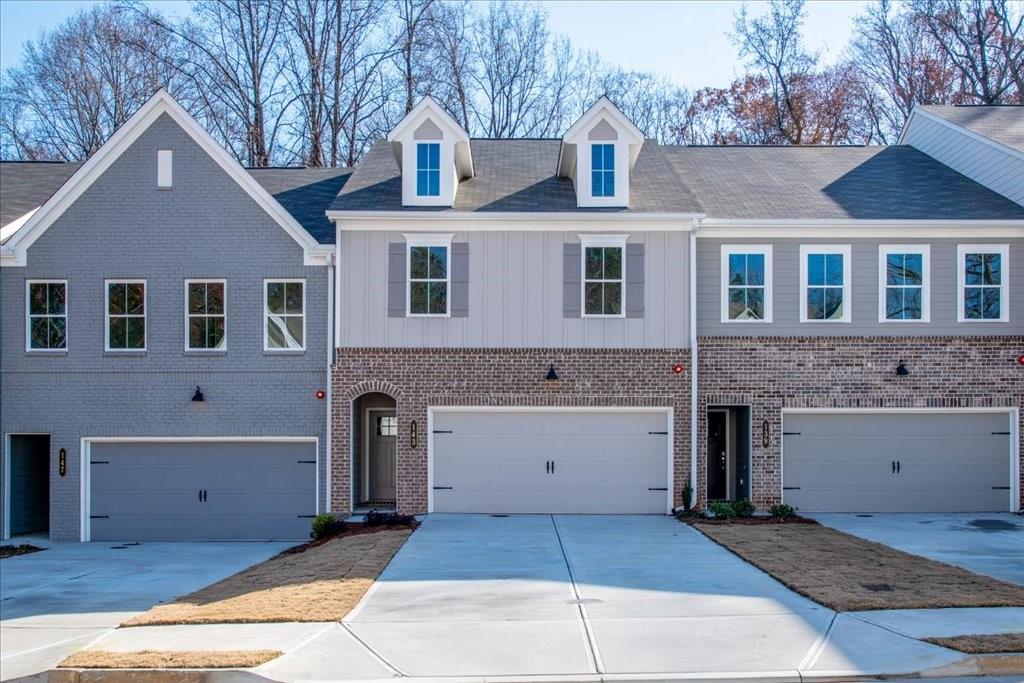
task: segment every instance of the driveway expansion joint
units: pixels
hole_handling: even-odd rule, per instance
[[[597,673],[601,674],[605,673],[605,667],[601,658],[596,639],[589,618],[585,603],[581,595],[569,560],[564,546],[555,516],[551,515],[550,517],[562,556],[576,600],[576,605],[585,633],[591,660]]]

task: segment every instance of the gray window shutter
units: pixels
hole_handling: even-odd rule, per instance
[[[644,289],[645,271],[644,244],[627,243],[625,252],[626,268],[626,287],[625,308],[626,318],[642,318],[645,312]]]
[[[406,265],[406,243],[389,243],[388,258],[388,317],[406,317],[407,280]]]
[[[581,318],[581,243],[564,243],[563,248],[563,318]]]
[[[451,273],[450,312],[452,317],[468,317],[469,271],[469,243],[452,243],[451,248],[451,256],[450,263]]]

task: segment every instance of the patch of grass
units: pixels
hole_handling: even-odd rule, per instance
[[[691,524],[711,539],[767,573],[791,589],[838,612],[880,609],[924,609],[928,608],[1024,606],[1024,587],[907,553],[816,524],[773,523],[769,524],[711,523],[700,521]]]
[[[412,532],[408,529],[386,529],[340,537],[307,546],[303,552],[284,553],[165,605],[159,605],[125,622],[122,626],[186,624],[338,621],[353,608]]]
[[[970,654],[1024,653],[1024,632],[1009,633],[930,638],[923,639],[927,642],[947,648]]]
[[[22,544],[18,545],[6,545],[0,546],[0,559],[28,554],[43,550],[43,549],[30,544]]]
[[[281,655],[282,651],[264,650],[205,651],[165,651],[149,650],[130,652],[123,652],[96,650],[82,650],[74,653],[60,663],[57,668],[96,669],[202,669],[225,668],[251,668],[265,663]]]

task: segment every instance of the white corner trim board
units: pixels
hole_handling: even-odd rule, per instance
[[[305,265],[326,265],[326,255],[334,249],[329,245],[320,245],[260,184],[209,135],[197,121],[180,106],[166,90],[161,89],[155,94],[118,129],[96,153],[87,161],[36,211],[28,216],[24,223],[4,246],[3,265],[25,266],[28,249],[147,129],[164,113],[173,120],[262,208],[303,248]]]

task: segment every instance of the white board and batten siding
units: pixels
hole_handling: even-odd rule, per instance
[[[340,231],[340,286],[339,314],[346,322],[339,331],[339,347],[686,348],[689,344],[689,293],[688,288],[689,232],[630,232],[627,244],[644,244],[644,313],[642,317],[610,318],[565,317],[563,310],[564,244],[579,243],[579,235],[586,230],[558,232],[528,231],[456,231],[452,242],[469,244],[468,316],[444,318],[388,317],[388,256],[390,243],[405,243],[402,232],[380,231]]]

